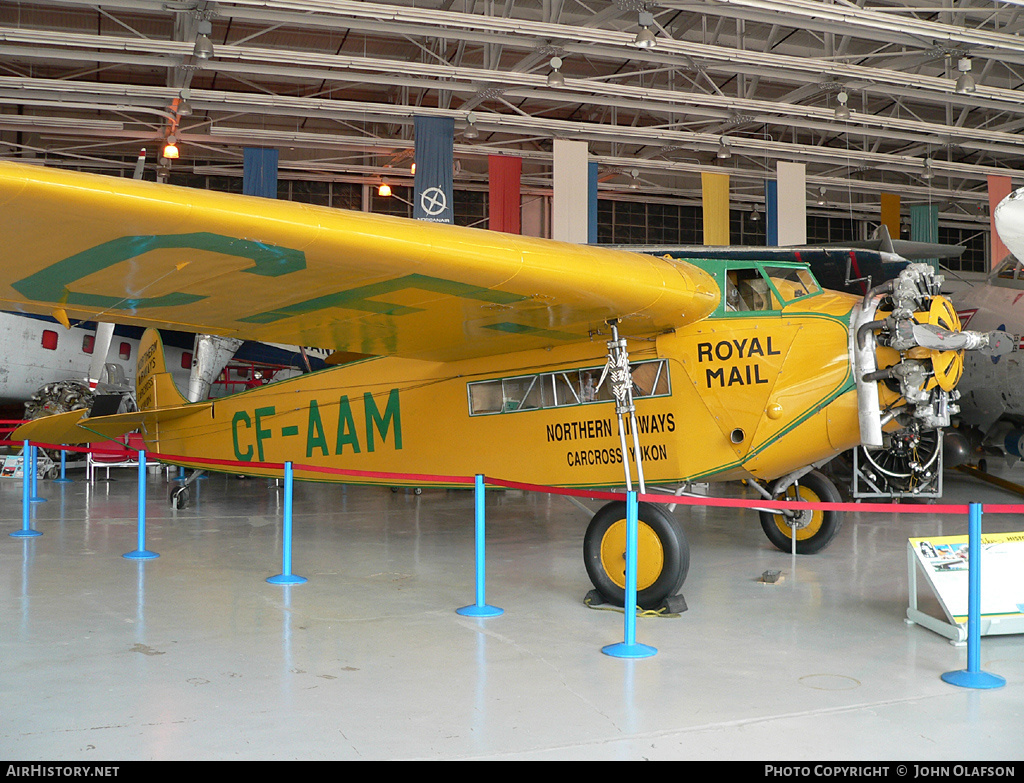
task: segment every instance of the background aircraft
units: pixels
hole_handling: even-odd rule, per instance
[[[18,247],[18,263],[0,264],[0,307],[39,313],[62,309],[75,319],[113,313],[120,322],[276,342],[318,345],[371,357],[217,400],[187,405],[166,372],[163,348],[154,331],[144,336],[136,379],[140,413],[88,419],[76,411],[29,424],[14,436],[72,443],[141,428],[148,449],[186,466],[205,467],[201,457],[245,463],[244,473],[278,475],[280,462],[294,461],[300,478],[325,478],[303,466],[405,474],[486,475],[539,484],[598,487],[747,479],[765,498],[839,499],[834,486],[813,468],[861,442],[881,444],[883,428],[948,425],[963,349],[988,345],[989,335],[964,334],[929,265],[910,265],[895,279],[858,296],[822,290],[805,266],[769,258],[683,260],[362,213],[23,166],[0,165],[0,255]],[[658,505],[642,504],[640,605],[656,604],[679,589],[688,570],[689,550],[681,525]],[[622,601],[624,520],[621,504],[610,504],[595,515],[584,540],[585,561],[594,584],[609,599]],[[776,547],[814,553],[833,540],[842,518],[834,512],[763,512],[761,525]],[[50,231],[59,204],[62,231]],[[362,478],[394,485],[393,475]]]
[[[1021,458],[1024,447],[1024,358],[1017,352],[1010,355],[993,357],[973,356],[965,357],[965,375],[962,385],[961,427],[946,434],[945,443],[948,463],[976,461],[982,454],[1004,454],[1014,460]],[[1024,188],[1007,196],[996,208],[994,218],[999,236],[1011,253],[982,283],[954,294],[953,301],[962,320],[973,327],[1006,332],[1019,347],[1019,336],[1024,333],[1024,267],[1018,259],[1024,256]]]
[[[5,356],[4,371],[0,377],[0,404],[10,419],[30,418],[91,406],[91,388],[99,381],[100,391],[113,393],[133,391],[141,327],[119,326],[112,329],[112,339],[108,337],[108,349],[97,359],[102,339],[95,322],[80,322],[66,328],[50,317],[0,312],[0,348]],[[204,374],[212,381],[193,398],[205,399],[239,391],[252,381],[253,372],[261,372],[268,378],[282,379],[302,372],[323,369],[328,352],[317,349],[303,349],[305,356],[297,347],[244,342],[236,350],[218,357]],[[168,330],[163,333],[168,359],[168,367],[179,389],[187,395],[196,375],[196,335]],[[230,363],[226,376],[221,374]]]

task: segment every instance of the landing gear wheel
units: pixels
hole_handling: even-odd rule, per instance
[[[171,501],[172,508],[177,509],[183,509],[188,505],[190,498],[190,489],[186,486],[182,486],[177,488],[172,492]]]
[[[773,545],[785,552],[792,552],[792,529],[796,527],[796,553],[801,554],[813,554],[827,547],[841,527],[843,516],[841,511],[801,510],[793,518],[784,514],[765,511],[759,512],[762,528]],[[840,494],[832,482],[818,471],[811,471],[800,479],[797,484],[788,488],[784,497],[779,499],[810,502],[841,502]]]
[[[689,546],[682,526],[669,512],[654,504],[638,503],[637,561],[637,604],[644,609],[656,608],[666,599],[676,595],[685,580],[689,565]],[[607,504],[595,514],[587,530],[584,541],[584,558],[587,571],[593,584],[609,603],[620,606],[625,604],[626,502],[617,501]]]

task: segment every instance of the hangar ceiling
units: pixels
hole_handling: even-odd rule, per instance
[[[487,154],[509,153],[524,157],[524,188],[542,191],[551,186],[552,139],[584,139],[600,164],[601,192],[628,197],[697,199],[702,170],[730,173],[733,203],[757,203],[779,160],[807,163],[808,200],[843,214],[877,214],[880,191],[899,192],[908,203],[938,203],[944,216],[987,223],[987,175],[1015,175],[1023,169],[1024,6],[988,0],[667,0],[663,2],[568,0],[279,0],[168,0],[0,2],[0,157],[35,157],[88,169],[132,168],[139,148],[149,146],[151,163],[169,132],[177,136],[182,156],[170,166],[200,173],[240,172],[243,145],[278,147],[282,177],[374,182],[383,175],[408,178],[415,114],[453,116],[456,128],[456,187],[485,187]],[[974,92],[957,92],[958,77],[969,63]],[[201,57],[195,42],[208,29],[213,55]],[[648,49],[635,45],[642,23],[656,40]],[[723,138],[732,156],[719,157]]]

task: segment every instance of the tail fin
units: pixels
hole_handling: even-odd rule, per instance
[[[149,328],[144,333],[139,345],[139,357],[136,374],[136,391],[138,408],[143,411],[152,409],[178,406],[187,404],[187,400],[179,391],[171,375],[167,370],[162,340],[157,329]]]

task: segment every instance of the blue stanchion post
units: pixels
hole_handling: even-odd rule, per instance
[[[46,499],[38,496],[38,446],[32,444],[31,449],[31,502],[34,503],[46,502]]]
[[[968,577],[968,610],[967,669],[948,672],[940,675],[945,682],[962,687],[978,689],[992,689],[1004,686],[1006,681],[1003,677],[980,671],[980,609],[981,587],[981,523],[983,508],[981,503],[970,503],[969,508]]]
[[[34,537],[42,535],[42,533],[31,529],[30,523],[31,493],[30,495],[31,481],[29,475],[29,459],[30,445],[28,440],[23,441],[23,457],[22,461],[23,483],[22,502],[23,500],[23,521],[22,528],[9,534],[11,537]]]
[[[475,617],[491,617],[503,614],[503,609],[486,604],[485,596],[486,584],[485,529],[485,488],[483,475],[477,474],[475,478],[475,491],[474,495],[475,503],[475,561],[476,603],[456,610],[459,615]]]
[[[292,531],[293,525],[292,516],[293,494],[293,467],[291,462],[286,462],[284,466],[284,493],[283,528],[282,573],[267,579],[266,581],[273,584],[287,585],[304,583],[308,581],[306,578],[292,574]]]
[[[60,457],[60,475],[59,479],[55,479],[56,483],[70,483],[73,481],[66,477],[66,450],[61,448]]]
[[[627,658],[644,658],[653,656],[658,652],[654,647],[636,642],[635,636],[637,599],[637,549],[638,527],[638,503],[636,491],[629,491],[627,495],[627,535],[626,558],[626,581],[624,607],[624,642],[603,647],[602,652],[612,657]]]
[[[138,500],[137,549],[123,555],[124,558],[134,560],[145,560],[158,558],[159,554],[146,549],[145,545],[146,529],[146,455],[144,450],[139,450],[138,455]]]

